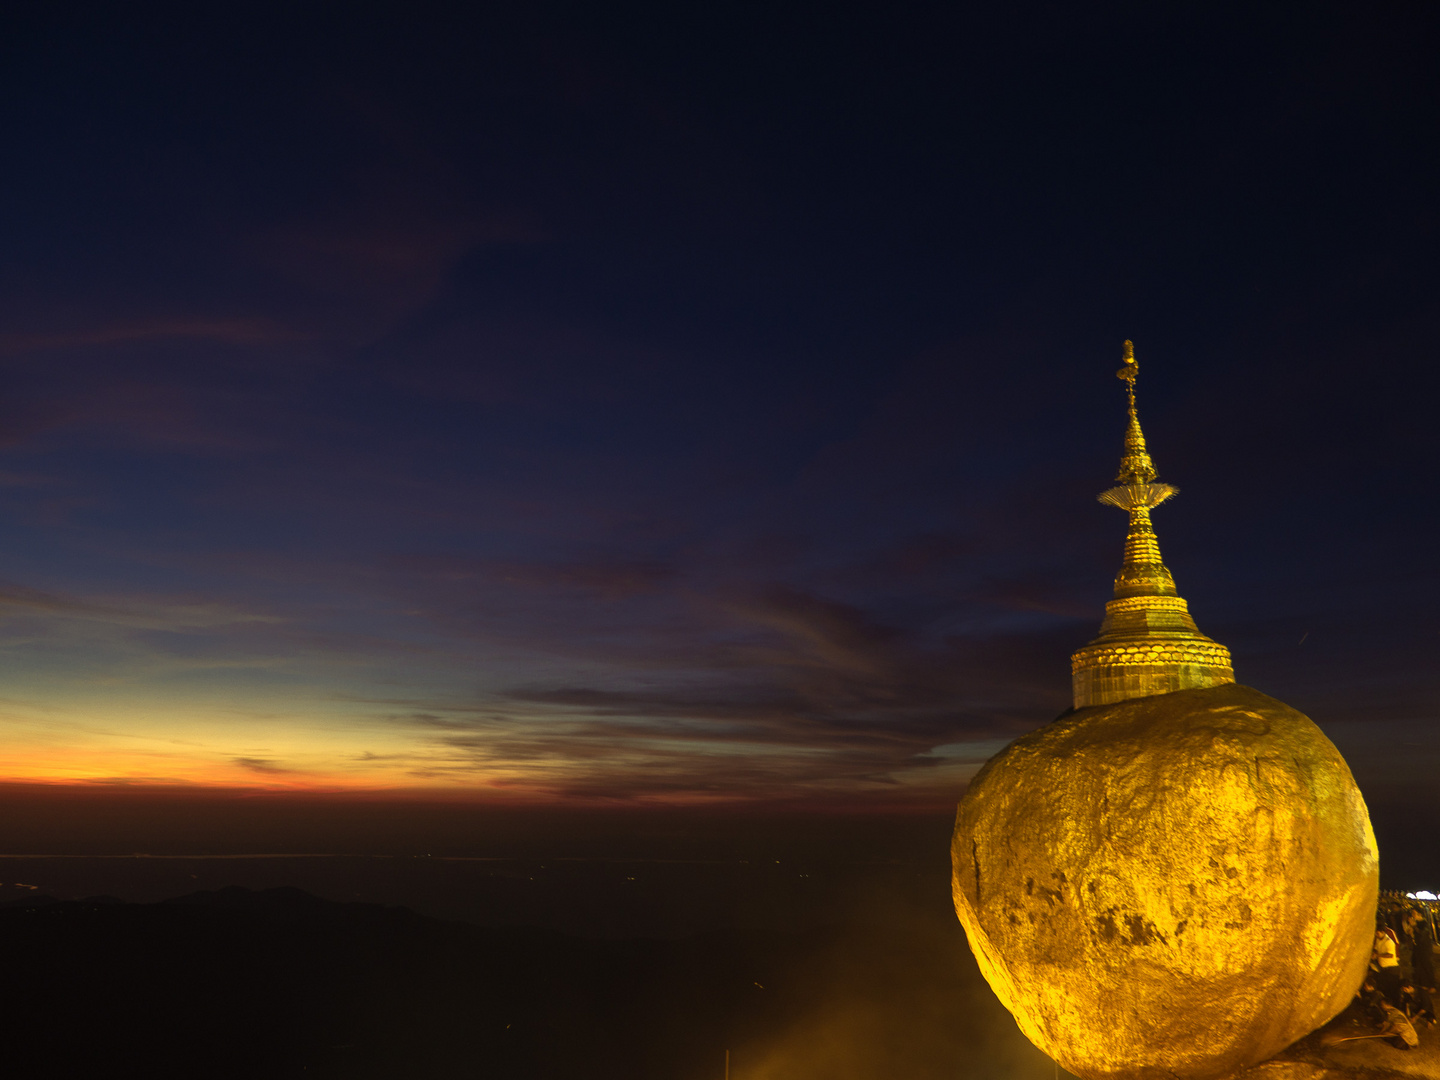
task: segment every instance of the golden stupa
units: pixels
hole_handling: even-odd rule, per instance
[[[1100,497],[1131,514],[1124,560],[1100,635],[1073,655],[1074,709],[1003,749],[974,778],[958,807],[952,846],[952,889],[955,907],[981,972],[1030,1040],[1074,1074],[1087,1080],[1219,1080],[1263,1061],[1332,1018],[1350,1002],[1369,961],[1378,885],[1378,856],[1364,801],[1343,758],[1312,720],[1271,697],[1235,682],[1227,649],[1199,633],[1160,556],[1149,513],[1175,492],[1158,482],[1135,411],[1135,356],[1128,340],[1120,376],[1128,384],[1129,422],[1119,484]]]
[[[1100,636],[1072,654],[1072,680],[1074,708],[1108,704],[1132,698],[1234,683],[1229,650],[1199,632],[1184,599],[1178,595],[1171,572],[1163,563],[1149,513],[1179,491],[1171,485],[1155,483],[1156,473],[1137,415],[1135,385],[1138,369],[1131,341],[1124,342],[1124,364],[1116,375],[1127,383],[1129,422],[1117,485],[1099,496],[1100,501],[1128,511],[1130,519],[1123,564],[1114,581],[1114,600],[1108,602]]]

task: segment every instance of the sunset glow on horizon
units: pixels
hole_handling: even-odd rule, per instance
[[[789,719],[782,705],[725,707],[677,698],[661,707],[654,692],[621,695],[543,695],[500,688],[487,694],[475,687],[482,674],[441,648],[379,638],[322,640],[295,632],[296,617],[210,609],[202,620],[191,607],[125,599],[59,599],[49,594],[44,605],[30,595],[13,602],[1,633],[11,665],[0,709],[0,727],[6,736],[0,782],[216,786],[286,791],[397,792],[526,802],[570,799],[662,804],[692,804],[875,796],[882,802],[944,802],[1004,740],[938,742],[922,733],[893,735],[862,754],[872,767],[865,775],[847,775],[862,758],[853,744],[819,745],[783,733]],[[545,657],[523,656],[511,648],[507,672],[545,670]],[[803,633],[806,653],[825,643],[813,629]],[[768,631],[779,621],[773,613],[763,618]]]

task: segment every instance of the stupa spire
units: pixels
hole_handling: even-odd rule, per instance
[[[1162,559],[1151,521],[1151,510],[1179,492],[1174,486],[1155,482],[1157,474],[1138,419],[1135,387],[1138,369],[1131,342],[1127,340],[1117,377],[1126,382],[1128,422],[1117,485],[1098,496],[1101,502],[1127,511],[1130,518],[1123,563],[1114,583],[1115,600],[1109,601],[1099,637],[1072,654],[1072,683],[1076,709],[1150,695],[1235,682],[1228,650],[1199,632]]]
[[[1134,356],[1133,343],[1126,339],[1123,348],[1123,365],[1115,374],[1127,383],[1128,415],[1129,419],[1125,440],[1125,449],[1120,472],[1115,479],[1121,484],[1148,483],[1156,478],[1156,470],[1148,453],[1143,433],[1138,420],[1135,385],[1138,374],[1138,365]]]

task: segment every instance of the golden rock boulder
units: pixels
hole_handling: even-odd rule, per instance
[[[1372,943],[1378,883],[1377,851],[1365,804],[1340,753],[1308,717],[1255,690],[1231,683],[1080,709],[1011,744],[983,768],[959,805],[952,849],[954,903],[982,972],[1029,1039],[1079,1077],[1205,1080],[1231,1075],[1272,1055],[1341,1012],[1364,977]]]

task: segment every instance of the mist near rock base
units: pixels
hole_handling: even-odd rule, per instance
[[[790,983],[793,996],[781,1022],[761,1036],[741,1044],[732,1060],[733,1080],[872,1080],[895,1077],[932,1080],[974,1077],[1042,1080],[1056,1076],[1055,1064],[1027,1041],[981,977],[964,937],[941,912],[927,911],[875,894],[856,913],[856,921],[808,953],[788,963],[777,979]]]

